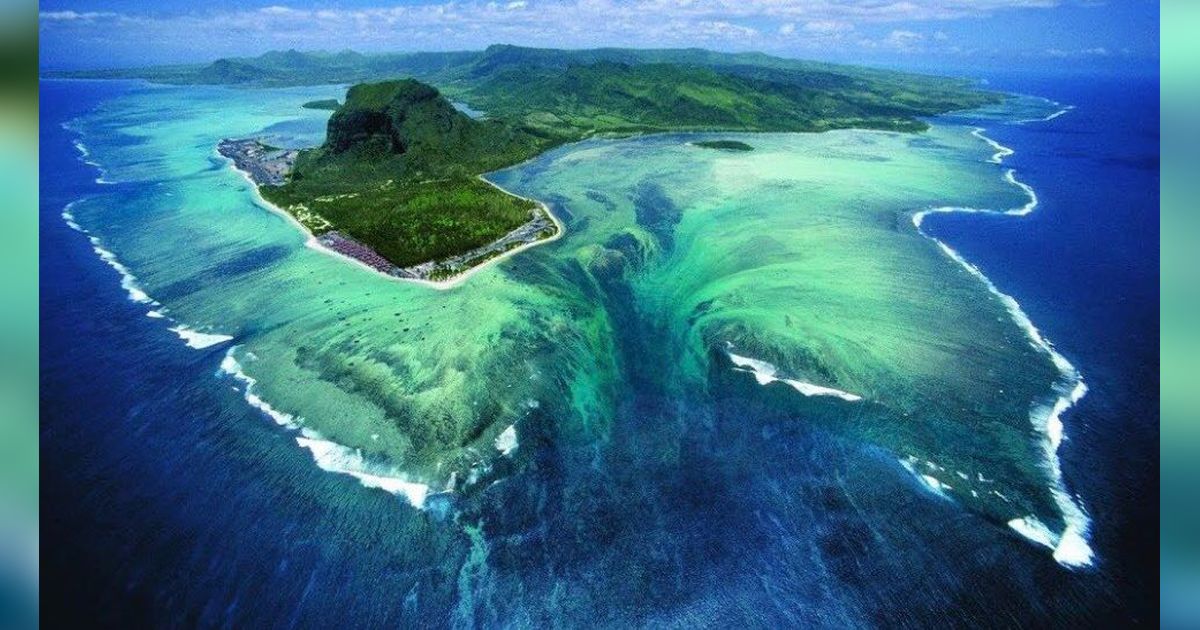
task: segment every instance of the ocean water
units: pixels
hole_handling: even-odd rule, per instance
[[[860,132],[746,135],[756,151],[735,155],[692,147],[688,135],[582,143],[490,177],[509,189],[547,201],[568,227],[564,238],[490,267],[448,292],[385,279],[314,250],[286,219],[257,204],[251,188],[213,152],[218,138],[261,134],[293,147],[320,142],[326,113],[299,109],[304,100],[341,96],[338,87],[259,91],[100,82],[43,82],[42,161],[43,611],[116,624],[322,626],[629,625],[988,625],[1143,618],[1153,605],[1153,572],[1140,560],[1157,530],[1157,333],[1157,128],[1146,100],[1117,99],[1117,84],[1043,84],[1018,76],[1006,88],[1076,106],[1047,122],[1063,106],[1031,98],[1002,110],[941,119],[922,136]],[[912,226],[913,213],[947,205],[1020,211],[1031,202],[1029,184],[1040,202],[1026,218],[934,213],[921,224],[1013,297],[1074,371],[1069,378],[1015,321],[1009,304]],[[1057,451],[1045,417],[1079,380],[1091,391],[1062,416],[1066,437]],[[1053,555],[1059,536],[1073,526],[1087,552]],[[1043,525],[1021,531],[1007,523],[1028,517]]]

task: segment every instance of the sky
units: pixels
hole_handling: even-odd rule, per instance
[[[344,0],[332,2],[289,0],[41,0],[39,19],[41,66],[45,69],[119,67],[202,62],[229,56],[249,56],[280,49],[383,52],[480,49],[494,43],[564,48],[623,46],[644,48],[697,47],[726,51],[761,51],[790,57],[913,68],[1033,68],[1052,69],[1157,67],[1159,43],[1159,3],[1155,0]]]

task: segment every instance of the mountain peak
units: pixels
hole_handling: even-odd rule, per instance
[[[453,107],[434,87],[413,79],[404,79],[355,85],[347,93],[346,102],[331,116],[325,148],[331,153],[339,154],[351,151],[364,151],[394,155],[405,154],[415,150],[421,153],[433,152],[467,134],[476,123]]]

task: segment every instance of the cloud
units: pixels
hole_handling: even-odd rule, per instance
[[[841,33],[850,31],[854,29],[854,25],[852,23],[833,20],[816,20],[805,23],[803,29],[806,33],[817,34],[822,34]]]
[[[989,16],[1003,10],[1050,8],[1060,6],[1064,0],[809,0],[801,2],[782,0],[711,0],[707,2],[695,2],[691,0],[635,0],[635,5],[669,8],[696,13],[723,13],[733,16],[762,16],[785,17],[807,20],[832,20],[865,22],[927,21]]]
[[[1110,55],[1110,51],[1104,47],[1094,47],[1084,49],[1066,50],[1058,48],[1051,48],[1044,51],[1047,56],[1057,58],[1071,58],[1094,57],[1106,57]]]
[[[109,12],[79,12],[69,10],[59,11],[42,12],[38,14],[41,21],[58,22],[89,21],[106,18],[116,17],[117,14]]]
[[[700,23],[724,22],[734,24],[751,20],[772,20],[776,26],[803,22],[808,33],[823,27],[841,30],[855,23],[876,23],[942,20],[985,16],[1002,10],[1026,8],[1048,8],[1057,6],[1064,0],[809,0],[802,2],[779,0],[566,0],[539,5],[539,13],[555,17],[563,26],[572,15],[584,22],[591,29],[614,17],[631,25],[670,21]],[[528,0],[513,0],[501,5],[480,0],[426,0],[402,5],[396,0],[382,0],[374,8],[324,8],[319,11],[297,8],[281,4],[232,12],[190,12],[173,15],[127,15],[136,20],[185,23],[191,21],[216,23],[233,19],[241,12],[279,18],[360,20],[387,17],[405,9],[418,16],[482,16],[494,13],[501,6],[508,10],[526,9]],[[44,22],[114,16],[112,13],[54,11],[40,13]]]
[[[918,49],[925,38],[922,34],[911,31],[898,29],[890,32],[887,37],[882,40],[883,46],[902,52],[912,52]]]
[[[758,33],[757,29],[728,22],[719,21],[710,21],[700,22],[695,30],[696,33],[708,39],[730,39],[750,37],[755,37]]]
[[[535,46],[685,46],[699,44],[719,49],[826,50],[834,41],[846,55],[860,49],[910,52],[942,40],[942,36],[926,37],[918,33],[920,23],[984,16],[1003,10],[1053,7],[1066,0],[709,0],[567,0],[536,3],[536,11],[530,10],[533,0],[414,0],[401,5],[398,0],[378,0],[378,6],[323,6],[309,9],[293,0],[274,0],[274,5],[236,10],[136,13],[53,11],[41,13],[41,33],[49,40],[61,38],[63,54],[77,55],[90,46],[98,58],[107,50],[119,50],[131,58],[149,52],[154,58],[199,59],[256,53],[277,48],[340,49],[350,46],[365,51],[476,49],[500,41]]]

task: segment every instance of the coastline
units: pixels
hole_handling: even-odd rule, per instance
[[[1030,411],[1029,420],[1038,437],[1045,459],[1040,463],[1049,474],[1049,491],[1065,526],[1057,533],[1032,514],[1011,519],[1005,524],[1016,534],[1028,541],[1048,549],[1057,563],[1068,569],[1089,568],[1095,563],[1095,554],[1089,543],[1090,520],[1085,510],[1067,490],[1057,453],[1065,436],[1062,418],[1089,391],[1080,372],[1045,339],[1015,299],[999,290],[980,270],[947,244],[921,230],[923,219],[929,215],[954,212],[1011,216],[1027,216],[1037,208],[1039,201],[1035,191],[1016,177],[1015,169],[1004,168],[1002,178],[1008,183],[1021,189],[1029,199],[1020,207],[1004,209],[940,206],[912,212],[910,217],[918,234],[936,244],[943,254],[961,266],[1002,302],[1012,319],[1036,348],[1050,358],[1060,374],[1048,399],[1042,403],[1035,403]],[[529,242],[501,253],[448,279],[438,281],[397,276],[383,272],[357,259],[327,247],[292,215],[264,198],[249,173],[238,168],[233,159],[220,155],[252,186],[257,205],[283,216],[306,235],[306,246],[353,263],[388,279],[419,284],[435,290],[450,290],[465,282],[490,263],[501,260],[542,243],[558,240],[566,228],[545,202],[516,194],[488,179],[485,174],[477,175],[480,180],[504,193],[536,204],[556,226],[555,234],[545,239]],[[984,161],[999,165],[1015,151],[986,136],[985,128],[976,126],[969,133],[995,151]],[[919,474],[902,458],[900,464],[937,495],[948,499],[950,486],[931,476]],[[831,395],[853,403],[860,399],[857,395],[825,388],[810,393],[789,382],[804,395]],[[410,504],[421,510],[424,497],[407,496]],[[895,131],[865,129],[857,132],[891,134]],[[540,155],[506,168],[515,168],[539,158]],[[321,466],[327,470],[358,476],[354,473]],[[359,477],[363,485],[373,486]],[[1008,501],[1003,495],[996,493],[1001,500]],[[394,494],[406,494],[383,488]]]
[[[1042,100],[1048,104],[1059,109],[1042,118],[1024,119],[1015,121],[1015,124],[1023,124],[1041,122],[1047,122],[1055,119],[1075,109],[1075,105],[1065,105],[1057,101],[1042,97]]]
[[[205,331],[195,329],[167,314],[169,310],[160,302],[151,296],[144,290],[131,270],[121,262],[113,252],[105,247],[101,239],[79,224],[73,213],[74,205],[87,198],[85,196],[67,203],[59,215],[70,229],[86,237],[89,245],[98,258],[116,272],[120,279],[119,285],[126,293],[127,299],[131,302],[149,307],[145,314],[147,318],[164,320],[171,325],[166,328],[178,337],[188,347],[195,350],[201,350],[233,340],[234,336],[212,331],[211,326]],[[95,166],[84,159],[87,164]]]
[[[288,433],[302,450],[307,450],[318,467],[327,472],[354,477],[363,487],[380,489],[394,496],[401,497],[412,507],[419,511],[424,509],[427,498],[440,492],[432,489],[430,485],[414,479],[402,471],[385,464],[369,461],[360,451],[327,439],[318,432],[306,426],[302,418],[279,410],[254,391],[259,381],[247,374],[235,355],[240,346],[234,345],[226,351],[219,367],[220,372],[240,385],[242,397],[250,407],[256,409]]]
[[[1049,358],[1059,372],[1059,379],[1053,385],[1053,402],[1034,406],[1030,412],[1030,423],[1039,436],[1045,456],[1044,466],[1050,478],[1050,492],[1064,523],[1064,529],[1058,533],[1052,531],[1033,514],[1012,519],[1007,524],[1015,532],[1030,541],[1051,549],[1056,562],[1070,569],[1092,566],[1096,555],[1089,544],[1090,521],[1085,510],[1067,490],[1057,450],[1066,438],[1062,416],[1087,394],[1088,388],[1080,371],[1045,338],[1013,297],[1003,292],[978,268],[946,243],[922,230],[923,220],[930,214],[962,213],[1007,216],[1028,216],[1040,203],[1033,188],[1016,178],[1015,169],[1007,168],[1003,177],[1005,181],[1020,188],[1030,200],[1021,207],[1002,210],[966,207],[940,206],[913,212],[910,217],[916,232],[938,246],[942,253],[961,266],[1001,302],[1032,345]],[[995,152],[987,162],[999,165],[1015,151],[986,136],[984,127],[975,127],[970,134],[987,143]],[[1039,122],[1051,120],[1070,111],[1074,106],[1068,106],[1046,118],[1014,123]]]
[[[399,498],[418,511],[424,511],[428,498],[453,491],[439,490],[388,464],[369,460],[358,450],[329,440],[316,431],[304,425],[303,418],[277,410],[254,391],[258,381],[246,373],[234,354],[241,346],[234,344],[226,349],[219,367],[219,373],[233,380],[246,403],[285,430],[294,434],[294,442],[303,450],[308,451],[315,464],[324,471],[351,477],[364,487],[379,489]],[[171,313],[169,309],[143,289],[135,275],[102,243],[101,239],[78,222],[73,211],[75,205],[89,197],[82,196],[66,204],[59,214],[66,227],[87,239],[88,245],[98,258],[117,273],[120,287],[130,302],[146,307],[145,317],[159,321],[189,349],[196,351],[206,351],[235,341],[235,336],[214,331],[211,326],[203,326],[201,330],[184,323]],[[343,258],[389,278],[430,284],[434,283],[417,279],[402,278],[382,273],[357,260],[324,247],[294,217],[261,197],[257,186],[246,172],[234,167],[252,186],[259,205],[286,218],[308,235],[306,246]],[[90,159],[90,153],[80,139],[76,138],[73,143],[80,161],[93,168],[102,171],[102,166]],[[214,150],[214,154],[233,163],[231,159]],[[80,135],[78,131],[63,125],[64,130]],[[562,227],[555,216],[548,213],[557,226]],[[462,280],[457,276],[450,287]],[[440,289],[450,286],[434,286]]]
[[[1013,319],[1038,349],[1046,353],[1059,369],[1061,376],[1053,389],[1058,396],[1034,408],[1029,418],[1039,435],[1046,454],[1045,466],[1051,474],[1051,493],[1066,527],[1059,533],[1053,532],[1032,514],[1008,521],[1009,528],[1028,540],[1051,549],[1057,562],[1067,567],[1092,565],[1094,555],[1086,540],[1090,525],[1087,515],[1066,490],[1056,453],[1064,438],[1061,417],[1087,393],[1087,387],[1078,371],[1041,335],[1015,300],[1002,292],[976,267],[943,242],[921,231],[922,221],[928,214],[958,212],[1022,216],[1030,214],[1039,204],[1034,190],[1016,178],[1014,169],[1006,168],[1003,177],[1009,183],[1019,187],[1029,196],[1029,201],[1019,208],[1003,210],[945,206],[925,209],[911,214],[915,229],[920,235],[933,241],[950,258],[962,266],[1004,303]],[[281,214],[307,235],[306,246],[343,258],[390,279],[415,282],[437,290],[448,290],[464,282],[493,260],[500,260],[543,242],[558,240],[565,228],[545,202],[517,195],[481,175],[476,176],[499,191],[536,204],[556,226],[556,232],[549,237],[515,247],[469,268],[449,279],[438,281],[400,277],[385,273],[357,259],[327,247],[290,213],[265,199],[250,173],[239,168],[234,160],[215,151],[221,157],[252,186],[257,204],[269,211]],[[999,165],[1014,151],[985,136],[983,127],[975,127],[971,135],[988,144],[995,152],[986,162]],[[231,340],[229,336],[213,335],[195,339],[195,346],[183,332],[171,328],[190,348],[201,349]],[[895,133],[879,130],[859,130],[880,133]],[[363,472],[378,480],[378,475]],[[64,216],[70,226],[72,217]],[[307,443],[304,447],[317,454]]]
[[[529,242],[505,251],[465,270],[446,280],[432,280],[417,278],[408,278],[386,273],[369,265],[363,261],[323,245],[312,232],[287,211],[277,206],[263,197],[258,185],[248,172],[238,167],[234,159],[224,155],[214,148],[213,155],[227,161],[232,170],[237,173],[251,186],[255,203],[266,210],[284,217],[295,227],[307,236],[305,246],[314,250],[353,264],[380,276],[391,280],[416,284],[437,290],[450,290],[460,285],[480,270],[492,264],[533,247],[559,239],[565,231],[565,226],[543,201],[518,195],[487,179],[484,174],[477,176],[479,180],[510,196],[536,204],[556,227],[556,232],[547,238]],[[521,166],[517,164],[506,168]]]

